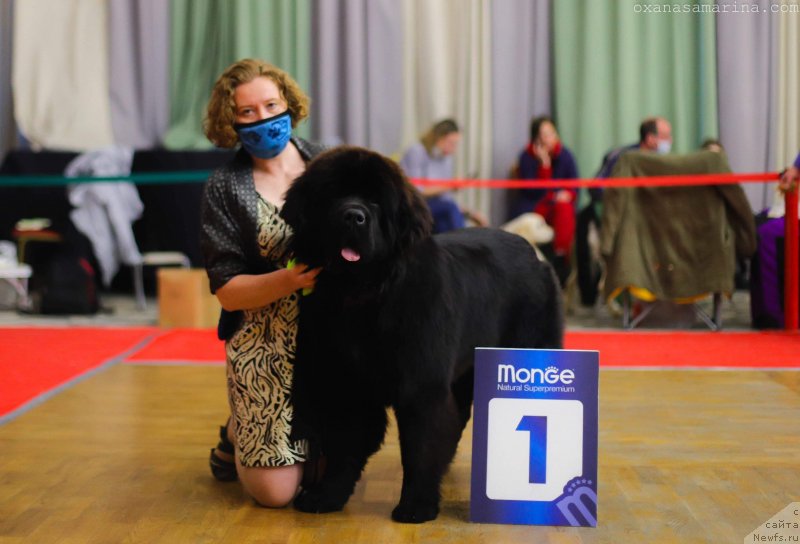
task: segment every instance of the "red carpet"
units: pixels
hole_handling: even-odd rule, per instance
[[[636,331],[582,332],[567,332],[565,343],[565,349],[600,350],[600,366],[605,367],[690,367],[712,368],[716,367],[733,368],[800,368],[800,335],[795,333],[775,332],[643,332]]]
[[[129,351],[159,330],[155,328],[74,328],[0,328],[0,417],[0,423],[7,414],[35,405],[59,388],[106,363],[118,362]]]
[[[786,368],[800,368],[800,335],[780,332],[680,332],[619,331],[597,332],[571,331],[566,333],[565,345],[566,349],[600,350],[600,364],[605,367],[675,367]],[[145,363],[176,362],[211,363],[224,361],[223,343],[216,339],[215,330],[182,329],[165,332],[148,345],[128,358],[126,362]]]
[[[223,343],[216,339],[216,330],[181,329],[161,330],[154,328],[4,328],[0,329],[0,424],[101,367],[121,361],[137,364],[222,364],[225,358]],[[800,335],[780,332],[722,332],[612,331],[600,332],[568,331],[564,347],[571,349],[599,350],[601,366],[621,368],[789,368],[800,369]]]
[[[201,364],[216,363],[221,363],[225,361],[224,343],[216,338],[216,330],[204,329],[175,329],[165,331],[147,345],[127,358],[125,362],[144,363],[164,363],[188,362]]]

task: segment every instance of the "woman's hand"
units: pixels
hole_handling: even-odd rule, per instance
[[[567,190],[562,190],[557,191],[555,195],[555,200],[558,202],[570,202],[573,200],[573,196],[571,192]]]
[[[796,188],[798,184],[798,180],[800,179],[800,171],[796,166],[791,166],[784,171],[780,179],[779,187],[780,191],[784,193]]]
[[[550,166],[551,162],[550,155],[548,149],[540,143],[536,142],[533,145],[534,152],[537,158],[542,165],[546,168]]]
[[[486,216],[482,213],[476,210],[467,209],[463,209],[462,212],[465,217],[469,220],[473,221],[477,226],[481,227],[485,227],[489,225],[489,222]]]
[[[310,269],[308,266],[301,263],[298,263],[293,266],[286,269],[288,273],[288,280],[294,288],[294,291],[301,289],[312,289],[315,285],[317,276],[321,272],[322,268],[318,268]]]

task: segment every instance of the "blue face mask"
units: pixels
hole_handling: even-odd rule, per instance
[[[234,123],[234,128],[244,148],[252,155],[258,158],[265,159],[273,158],[283,151],[291,137],[291,116],[288,111],[276,116],[250,123]]]

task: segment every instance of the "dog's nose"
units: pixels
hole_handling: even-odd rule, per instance
[[[361,210],[357,208],[350,208],[344,211],[344,219],[346,223],[352,226],[363,226],[366,222],[366,217],[365,213]]]

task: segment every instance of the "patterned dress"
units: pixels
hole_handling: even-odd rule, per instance
[[[298,294],[294,293],[262,308],[245,311],[242,323],[238,330],[226,343],[226,361],[229,401],[235,422],[236,438],[242,465],[249,467],[271,467],[291,465],[305,460],[307,452],[307,441],[290,441],[292,408],[290,401],[293,361],[295,353],[298,311]],[[284,268],[287,260],[287,244],[291,230],[279,216],[279,210],[271,203],[258,198],[258,240],[261,256]]]

